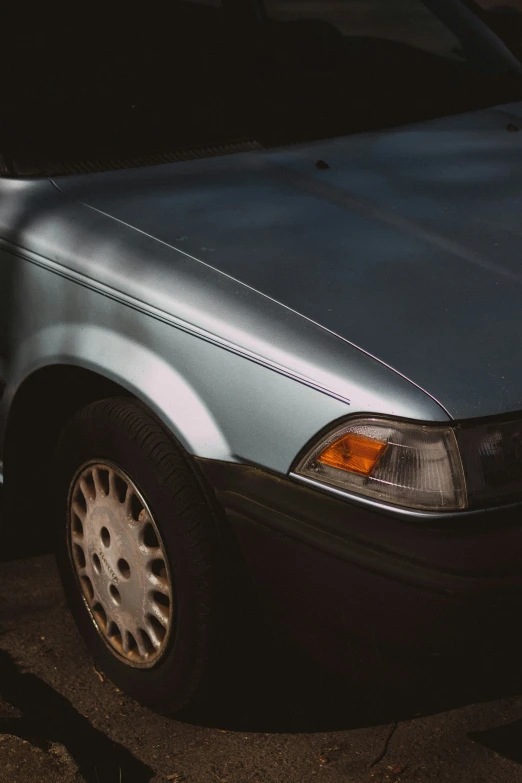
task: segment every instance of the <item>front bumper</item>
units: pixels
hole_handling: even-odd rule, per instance
[[[389,661],[400,661],[406,671],[414,661],[461,657],[469,660],[497,655],[504,659],[516,652],[522,617],[522,505],[444,516],[407,516],[354,504],[254,467],[198,460],[227,514],[252,581],[270,615],[307,654],[336,673],[353,677],[355,669],[363,680],[381,670],[385,677]]]

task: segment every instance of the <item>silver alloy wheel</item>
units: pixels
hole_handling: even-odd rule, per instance
[[[77,472],[70,485],[68,531],[71,559],[84,599],[94,623],[103,640],[117,657],[133,667],[149,668],[157,663],[166,649],[173,624],[174,604],[168,562],[158,529],[149,508],[133,481],[120,468],[109,462],[100,460],[84,464]]]

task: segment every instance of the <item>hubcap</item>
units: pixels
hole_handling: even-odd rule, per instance
[[[126,663],[135,667],[148,668],[157,663],[165,650],[171,631],[174,607],[168,562],[158,529],[149,508],[133,481],[119,468],[109,462],[97,461],[82,466],[72,481],[69,499],[69,536],[71,559],[84,599],[96,628],[112,652]]]

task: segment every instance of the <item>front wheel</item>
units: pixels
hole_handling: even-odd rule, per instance
[[[198,700],[203,694],[219,655],[220,625],[223,614],[223,592],[221,584],[221,558],[215,517],[206,491],[187,456],[152,417],[134,400],[114,398],[90,404],[71,419],[60,437],[56,453],[58,524],[58,562],[68,602],[80,631],[98,665],[120,687],[143,704],[159,711],[174,712]]]

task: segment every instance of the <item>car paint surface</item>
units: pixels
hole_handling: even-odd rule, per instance
[[[145,169],[58,179],[58,186],[74,198],[203,262],[364,350],[432,395],[455,419],[501,414],[522,409],[519,356],[522,345],[520,314],[522,235],[520,231],[522,159],[522,134],[511,132],[522,118],[522,104],[515,104],[380,132],[362,134],[283,149]],[[318,160],[326,162],[328,169],[315,167]]]
[[[439,421],[448,417],[436,402],[404,378],[335,335],[208,265],[75,201],[44,180],[5,180],[0,181],[0,286],[3,317],[1,350],[7,387],[1,403],[1,423],[4,431],[12,401],[25,380],[41,368],[61,364],[85,367],[118,383],[151,406],[190,453],[213,459],[252,462],[285,474],[305,443],[330,422],[354,412],[367,411]]]

